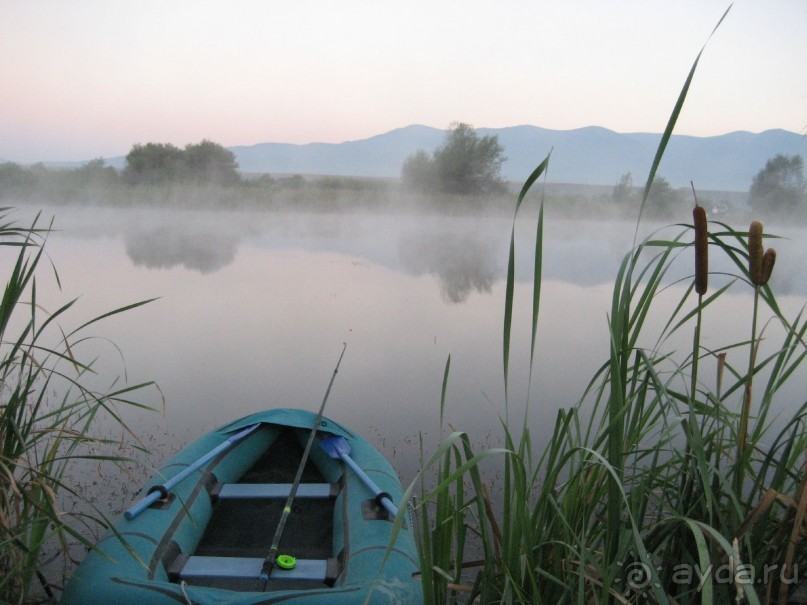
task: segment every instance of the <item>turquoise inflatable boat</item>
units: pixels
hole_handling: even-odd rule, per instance
[[[395,515],[407,515],[394,507],[403,494],[400,483],[388,461],[364,440],[340,424],[322,417],[277,549],[267,574],[266,561],[317,415],[299,409],[275,409],[248,416],[210,432],[178,453],[155,475],[133,505],[89,553],[69,581],[61,601],[63,605],[105,604],[110,605],[193,604],[197,605],[342,604],[422,604],[416,550],[409,517],[405,519],[391,546]]]

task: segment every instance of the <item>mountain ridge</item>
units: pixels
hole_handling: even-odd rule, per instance
[[[476,134],[497,136],[507,158],[502,167],[502,177],[511,181],[523,181],[551,150],[547,181],[597,185],[613,185],[627,172],[632,173],[635,185],[644,183],[662,135],[653,133],[619,133],[600,126],[588,126],[570,130],[554,130],[532,125],[521,125],[499,128],[476,128]],[[398,177],[404,160],[419,149],[431,153],[443,142],[446,130],[415,124],[364,139],[337,143],[311,143],[307,144],[267,143],[229,147],[235,154],[241,171],[248,172],[323,174],[343,176]],[[740,131],[709,137],[672,135],[657,174],[664,177],[675,187],[685,187],[692,181],[700,188],[730,191],[747,191],[754,176],[776,154],[807,155],[807,137],[781,129],[773,129],[757,133]]]
[[[547,177],[547,182],[614,186],[623,174],[631,172],[635,186],[641,186],[646,179],[662,134],[640,132],[619,133],[600,126],[589,126],[568,130],[555,130],[532,125],[519,125],[499,128],[476,128],[476,134],[497,136],[507,158],[502,165],[502,177],[507,181],[523,182],[551,150],[551,155]],[[241,172],[256,173],[398,178],[405,159],[420,149],[431,153],[444,142],[446,130],[418,124],[414,124],[362,139],[333,143],[316,142],[301,144],[268,142],[228,147],[235,155]],[[672,135],[657,173],[675,187],[688,187],[691,180],[700,190],[748,191],[753,178],[770,158],[778,154],[807,156],[807,136],[780,129],[772,129],[757,133],[739,131],[713,136]],[[45,162],[49,167],[77,167],[87,162]],[[107,164],[119,168],[125,167],[125,157],[107,158]]]

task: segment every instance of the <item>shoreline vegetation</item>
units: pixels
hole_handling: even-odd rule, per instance
[[[790,402],[798,411],[781,425],[774,425],[782,386],[803,370],[807,351],[807,316],[784,317],[767,282],[776,261],[760,223],[736,230],[722,214],[707,216],[705,197],[693,185],[691,198],[677,197],[670,219],[693,218],[629,245],[614,281],[612,304],[607,313],[611,345],[581,399],[558,411],[549,443],[532,443],[527,416],[542,413],[532,383],[520,394],[509,383],[515,288],[531,288],[529,364],[532,369],[540,342],[543,230],[551,227],[551,213],[575,204],[553,201],[546,181],[551,155],[540,164],[521,187],[513,213],[511,195],[478,205],[479,198],[461,197],[471,208],[509,212],[513,217],[502,328],[503,392],[500,399],[503,447],[474,451],[470,435],[453,428],[434,452],[421,451],[423,466],[398,507],[413,507],[425,603],[660,603],[666,605],[726,603],[785,603],[807,570],[807,401]],[[108,525],[101,510],[77,521],[61,514],[58,494],[82,495],[67,479],[70,465],[97,457],[92,448],[117,445],[94,435],[98,419],[119,421],[121,406],[145,407],[137,398],[151,383],[127,386],[111,380],[107,389],[85,386],[93,365],[77,357],[85,328],[110,315],[133,310],[148,300],[122,307],[66,332],[58,326],[73,302],[45,316],[36,297],[35,278],[48,229],[17,227],[1,214],[0,243],[15,252],[0,312],[1,346],[0,457],[0,600],[23,604],[38,582],[53,602],[56,586],[41,574],[41,549],[55,541],[66,558],[69,538],[91,547],[79,528],[87,524]],[[365,180],[336,179],[312,184],[257,179],[259,184],[115,183],[116,198],[104,187],[54,185],[49,171],[34,195],[24,188],[2,194],[21,203],[64,203],[117,200],[158,205],[188,203],[187,192],[208,192],[204,202],[219,208],[237,189],[251,204],[286,208],[309,199],[307,188],[322,186],[316,202],[331,210],[338,200],[377,205],[380,191]],[[700,331],[713,313],[732,314],[729,292],[749,288],[754,294],[747,340],[704,346]],[[654,216],[651,194],[658,167],[681,110],[700,57],[699,52],[676,104],[643,188],[622,183],[634,203],[623,206],[639,223]],[[515,283],[515,229],[530,204],[536,205],[534,267],[531,284]],[[689,263],[685,289],[658,335],[642,331],[679,263]],[[500,475],[503,493],[491,498],[482,467]],[[68,395],[56,402],[45,398],[52,381],[66,381]],[[671,350],[671,335],[692,333],[692,350]],[[731,272],[709,273],[709,262],[718,254],[730,259]],[[439,414],[441,431],[452,357],[446,359]],[[783,335],[776,343],[763,336],[765,322],[777,323]],[[526,400],[523,420],[511,416],[511,405]],[[455,213],[457,207],[442,203],[428,208]],[[108,168],[97,162],[93,169],[111,179]],[[414,196],[413,208],[431,198]],[[113,455],[101,455],[104,462],[120,462]],[[356,196],[352,188],[361,186],[367,197]],[[737,211],[745,221],[751,210]],[[55,344],[45,339],[54,330]]]
[[[521,183],[505,183],[502,191],[483,196],[447,193],[428,193],[408,190],[397,179],[312,175],[243,175],[243,182],[231,186],[185,183],[127,186],[120,183],[109,185],[86,184],[79,186],[63,186],[60,181],[69,177],[49,172],[38,185],[0,187],[0,203],[6,206],[36,207],[43,206],[65,208],[91,206],[130,209],[154,209],[287,212],[347,212],[493,215],[508,216],[512,214],[512,201]],[[633,187],[623,192],[624,198],[615,197],[614,187],[603,185],[582,185],[567,183],[545,183],[544,190],[546,214],[570,218],[634,220],[637,201],[642,195],[641,187]],[[751,216],[747,192],[721,191],[705,191],[700,194],[711,217],[746,219]],[[675,190],[676,199],[682,200],[688,189]],[[664,212],[653,215],[659,220],[674,218]],[[528,191],[527,200],[538,200],[538,194]],[[5,166],[6,171],[33,170]],[[0,164],[0,184],[2,184],[4,166]]]
[[[515,288],[532,289],[531,336],[528,352],[531,372],[541,343],[540,322],[543,248],[545,193],[540,196],[535,224],[534,273],[530,284],[515,283],[515,229],[529,189],[547,175],[551,154],[538,166],[520,191],[513,219],[503,320],[502,365],[504,388],[499,404],[504,448],[474,450],[471,437],[460,428],[446,427],[443,418],[452,356],[445,363],[439,427],[447,436],[433,453],[421,451],[422,467],[404,497],[415,512],[425,603],[614,603],[707,604],[718,603],[785,604],[807,578],[807,401],[786,401],[796,413],[776,424],[782,386],[804,369],[807,346],[807,304],[793,317],[784,317],[767,282],[775,266],[776,250],[766,247],[761,222],[752,220],[749,230],[737,230],[722,220],[709,220],[696,187],[677,215],[689,207],[693,221],[659,230],[640,242],[639,225],[649,216],[646,203],[666,146],[678,119],[704,46],[691,68],[654,159],[638,209],[635,238],[616,275],[608,321],[610,348],[578,403],[558,410],[549,443],[533,443],[528,417],[542,414],[542,403],[531,374],[525,392],[512,393],[509,380]],[[749,287],[754,295],[747,341],[702,344],[701,333],[714,314],[729,314],[744,322],[733,307],[730,292]],[[675,284],[687,285],[657,334],[646,334],[674,271],[683,262],[692,270]],[[710,273],[710,260],[719,254],[729,259],[732,270]],[[491,499],[485,477],[491,472],[501,478],[501,494]],[[672,335],[692,333],[691,350],[673,349]],[[783,336],[774,342],[762,326],[777,323]],[[511,415],[511,406],[525,402],[522,420]]]
[[[24,227],[10,220],[10,208],[0,208],[0,248],[4,253],[4,291],[0,304],[0,603],[23,603],[36,591],[54,603],[61,580],[47,576],[43,568],[55,559],[64,573],[70,563],[69,549],[75,543],[91,549],[92,543],[84,531],[107,527],[106,512],[89,501],[75,472],[77,467],[96,471],[105,465],[124,465],[129,459],[122,454],[124,447],[135,454],[147,449],[122,419],[125,408],[152,409],[139,400],[155,387],[154,383],[127,384],[121,378],[97,375],[97,353],[87,353],[87,344],[99,338],[91,332],[104,319],[133,310],[152,301],[145,300],[108,311],[70,330],[68,326],[76,298],[54,309],[53,302],[37,299],[37,284],[49,278],[59,284],[59,274],[53,265],[48,276],[45,246],[53,224],[42,224],[40,215]],[[85,504],[73,513],[63,508],[66,501]],[[118,439],[105,436],[118,433],[126,436]]]
[[[95,205],[122,208],[166,208],[247,211],[360,212],[467,214],[493,213],[510,215],[512,197],[518,193],[521,184],[502,180],[500,171],[505,154],[496,136],[479,137],[471,125],[455,122],[448,129],[444,143],[431,154],[421,149],[404,161],[399,178],[319,175],[239,173],[234,153],[209,139],[180,149],[169,143],[134,144],[121,171],[106,165],[102,158],[73,169],[49,169],[41,164],[25,167],[9,162],[0,164],[0,203],[11,205],[49,204],[58,206]],[[646,218],[669,221],[676,219],[679,208],[686,205],[689,188],[675,188],[659,173],[645,188],[634,184],[633,175],[628,171],[614,185],[588,185],[544,182],[542,189],[547,213],[569,217],[632,219],[640,202]],[[699,190],[700,203],[711,217],[746,219],[754,212],[802,223],[807,215],[807,189],[801,156],[778,155],[770,159],[754,178],[748,192]],[[532,191],[524,193],[530,199],[537,199]]]

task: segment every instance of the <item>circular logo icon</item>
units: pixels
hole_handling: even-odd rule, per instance
[[[652,579],[650,566],[641,562],[632,562],[626,569],[626,577],[627,585],[631,588],[638,591],[642,591],[650,584]]]

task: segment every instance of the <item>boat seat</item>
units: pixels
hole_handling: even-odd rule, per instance
[[[287,498],[291,492],[292,483],[258,483],[254,484],[228,483],[216,483],[210,491],[211,498],[223,500],[238,499],[268,499]],[[333,483],[300,483],[296,493],[296,498],[326,499],[336,497],[339,490],[338,485]]]
[[[194,556],[179,555],[172,564],[169,570],[169,577],[174,581],[186,581],[190,583],[200,580],[256,580],[261,576],[264,558],[240,557]],[[327,559],[297,559],[294,569],[283,569],[278,566],[273,567],[270,580],[300,580],[332,583],[338,575],[339,567],[337,558]]]

